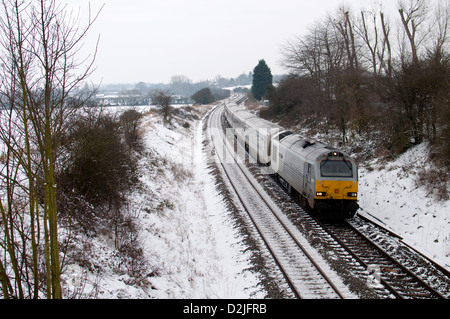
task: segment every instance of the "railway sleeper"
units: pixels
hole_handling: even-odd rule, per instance
[[[392,282],[399,282],[400,284],[409,283],[407,282],[412,282],[412,278],[407,275],[408,274],[403,273],[399,273],[394,275],[392,274],[391,273],[388,277],[387,275],[389,281]]]
[[[410,298],[428,298],[426,299],[433,298],[433,296],[429,293],[427,292],[422,289],[416,289],[409,287],[404,287],[406,288],[402,290],[402,296]]]

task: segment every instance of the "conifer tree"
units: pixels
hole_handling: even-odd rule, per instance
[[[260,100],[265,96],[266,90],[267,85],[272,85],[273,78],[271,72],[270,68],[269,68],[264,60],[260,60],[258,64],[254,69],[253,74],[253,80],[252,87],[251,91],[255,99]]]

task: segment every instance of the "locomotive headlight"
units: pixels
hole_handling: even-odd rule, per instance
[[[355,192],[350,192],[346,194],[348,195],[346,196],[351,197],[357,197],[357,193]]]
[[[316,196],[326,196],[326,192],[316,192]]]

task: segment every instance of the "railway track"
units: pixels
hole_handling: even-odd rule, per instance
[[[313,234],[308,239],[317,243],[313,246],[322,246],[325,255],[332,253],[333,258],[329,259],[330,264],[339,259],[345,266],[345,272],[349,273],[352,278],[360,281],[358,289],[367,290],[361,295],[364,299],[368,291],[375,294],[369,294],[369,298],[427,299],[437,299],[450,298],[450,272],[402,242],[402,238],[381,226],[361,216],[356,216],[351,220],[338,223],[327,223],[321,222],[299,204],[284,191],[271,194],[279,202],[290,202],[283,210],[302,232]],[[275,184],[280,188],[284,187],[272,178],[261,178],[259,182],[273,189]],[[342,268],[336,271],[342,272]]]
[[[234,156],[234,152],[229,149],[230,143],[226,143],[226,137],[223,133],[221,126],[221,108],[219,107],[210,114],[209,121],[209,128],[215,128],[215,134],[210,134],[210,139],[214,142],[217,156],[221,165],[241,203],[275,261],[296,297],[301,298],[352,298],[352,295],[338,277],[327,265],[320,256],[309,244],[265,193],[258,184],[246,170],[243,164],[239,161],[230,161]],[[231,140],[231,144],[235,142]]]
[[[368,238],[350,223],[344,221],[340,223],[321,225],[333,238],[337,242],[362,265],[368,270],[373,279],[372,286],[381,285],[389,291],[395,298],[404,299],[445,299],[443,295],[423,280],[411,269],[405,266],[373,241]]]
[[[436,299],[450,298],[450,271],[449,271],[404,242],[403,238],[368,219],[362,216],[357,216],[357,218],[347,221],[348,227],[359,236],[370,243],[383,255],[394,264],[393,268],[383,266],[380,259],[379,270],[379,274],[388,284],[393,279],[392,287],[398,286],[396,281],[396,277],[404,276],[402,285],[394,289],[399,293],[394,295],[398,298],[417,298]]]
[[[433,299],[450,298],[450,273],[434,265],[415,252],[407,249],[395,235],[386,232],[368,221],[358,217],[347,223],[322,224],[292,200],[286,207],[286,194],[282,191],[266,191],[274,188],[274,180],[263,174],[258,174],[259,169],[256,164],[246,164],[242,161],[230,163],[231,153],[237,154],[235,150],[229,150],[223,145],[235,145],[234,139],[225,144],[219,107],[208,117],[209,127],[216,127],[216,135],[210,137],[216,143],[216,150],[222,150],[220,163],[238,197],[296,297],[301,298],[354,298],[356,292],[357,297],[370,298]],[[341,264],[340,268],[332,265],[336,260]],[[356,281],[355,287],[348,288],[351,281]],[[341,277],[336,281],[337,272]],[[364,229],[372,229],[364,234]],[[390,241],[396,242],[391,246]]]

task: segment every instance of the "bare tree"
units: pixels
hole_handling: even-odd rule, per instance
[[[399,9],[398,9],[403,27],[408,40],[410,44],[411,53],[413,62],[416,64],[419,63],[418,48],[430,30],[423,26],[426,24],[429,11],[429,0],[411,0],[407,3],[403,0],[399,0],[398,5]],[[420,29],[423,27],[424,30]]]
[[[159,108],[164,120],[166,123],[170,122],[171,109],[170,104],[172,97],[170,93],[159,90],[158,90],[152,94],[153,104],[157,105]]]
[[[385,47],[387,55],[385,62],[384,55],[380,58],[380,62],[381,60],[382,65],[385,65],[386,73],[389,79],[393,78],[392,77],[393,68],[392,63],[392,51],[390,39],[390,26],[388,22],[387,20],[386,22],[385,16],[383,12],[380,12],[380,19],[383,32],[383,52]]]
[[[7,185],[7,198],[0,198],[1,222],[5,240],[0,245],[5,250],[4,259],[0,260],[0,273],[3,297],[36,298],[44,295],[48,298],[62,298],[61,281],[62,264],[60,258],[61,248],[59,243],[57,201],[57,188],[55,176],[59,163],[58,159],[61,133],[66,129],[67,120],[80,104],[84,102],[86,97],[76,95],[76,89],[89,75],[92,70],[95,54],[88,60],[78,60],[77,54],[83,43],[83,39],[98,15],[92,16],[89,12],[89,20],[85,28],[79,28],[76,19],[69,15],[65,7],[57,4],[56,0],[22,1],[16,0],[2,0],[2,16],[0,20],[0,35],[1,63],[3,67],[1,82],[1,93],[3,108],[10,110],[1,114],[3,124],[0,130],[0,137],[5,146],[7,161],[1,175],[2,182]]]
[[[283,62],[285,67],[300,79],[290,79],[279,85],[279,92],[274,92],[275,103],[289,105],[290,109],[303,108],[309,112],[311,104],[318,110],[329,108],[332,112],[318,112],[327,116],[342,129],[343,143],[346,139],[346,128],[352,126],[360,132],[378,119],[385,118],[389,119],[381,124],[387,134],[379,147],[398,155],[414,143],[419,143],[426,139],[431,142],[441,140],[442,132],[447,132],[448,86],[450,3],[446,0],[400,0],[398,4],[398,12],[390,20],[381,6],[375,7],[370,11],[361,11],[357,21],[352,14],[350,8],[342,7],[314,24],[307,33],[288,42],[283,48]],[[282,89],[294,90],[300,83],[309,83],[302,87],[303,92],[296,92],[291,99]],[[305,94],[304,90],[312,90],[316,94]],[[296,112],[304,117],[308,112]],[[285,101],[279,97],[284,93]],[[275,110],[283,109],[274,105]],[[276,116],[283,118],[279,111]]]
[[[433,13],[434,15],[434,19],[436,26],[434,29],[436,33],[434,37],[435,39],[433,44],[432,53],[441,55],[449,49],[447,47],[449,42],[450,22],[450,2],[446,1],[439,1]]]
[[[366,11],[362,9],[360,13],[361,17],[359,24],[356,27],[358,34],[362,40],[366,47],[368,52],[368,57],[362,54],[369,62],[374,77],[374,81],[381,74],[383,62],[385,54],[386,48],[386,41],[381,41],[382,37],[380,35],[380,24],[378,20],[379,13],[383,14],[378,8],[374,8],[371,10]]]
[[[348,60],[347,58],[348,67],[352,70],[359,71],[359,61],[357,51],[357,45],[354,32],[354,24],[351,17],[350,13],[350,9],[345,7],[341,7],[338,12],[339,16],[338,20],[335,22],[337,27],[341,34],[344,41]]]

